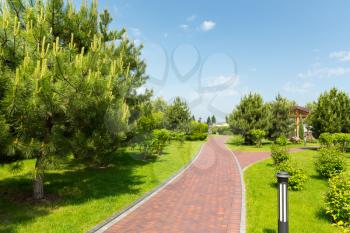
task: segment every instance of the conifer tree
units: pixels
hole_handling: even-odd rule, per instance
[[[0,40],[2,44],[0,49],[1,77],[0,82],[4,84],[0,93],[1,112],[4,116],[4,122],[0,127],[9,127],[11,138],[8,151],[19,151],[23,156],[36,159],[33,192],[36,199],[44,198],[43,186],[44,172],[57,156],[66,156],[70,151],[78,158],[101,163],[125,140],[127,132],[131,131],[138,117],[139,105],[150,97],[149,92],[141,96],[135,91],[146,82],[144,62],[140,59],[141,47],[135,47],[124,34],[124,30],[119,31],[109,31],[108,27],[112,19],[106,10],[99,17],[95,0],[89,7],[84,2],[77,12],[71,3],[64,4],[63,0],[37,1],[33,4],[16,0],[4,5],[0,18]]]

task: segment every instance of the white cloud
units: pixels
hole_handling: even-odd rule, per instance
[[[140,37],[141,35],[142,34],[140,29],[138,28],[131,28],[129,29],[133,36],[136,37]]]
[[[350,68],[344,67],[326,67],[316,66],[304,72],[298,74],[298,77],[303,78],[310,78],[317,77],[321,78],[328,77],[332,77],[341,76],[350,75]]]
[[[329,56],[332,60],[333,59],[340,61],[350,61],[350,51],[335,51],[337,52],[333,52],[329,54]]]
[[[315,86],[312,83],[308,82],[307,82],[300,84],[289,82],[287,82],[283,87],[282,89],[287,92],[294,93],[305,93],[309,91]]]
[[[186,21],[190,22],[194,21],[197,17],[196,15],[192,15],[188,17],[187,17]]]
[[[206,20],[202,22],[201,26],[201,30],[204,31],[209,31],[213,29],[215,29],[213,28],[217,25],[216,24],[214,21],[208,20]]]
[[[189,30],[189,25],[187,24],[182,24],[181,23],[180,28],[185,31]]]
[[[219,95],[222,96],[232,96],[237,95],[238,92],[237,92],[235,88],[239,85],[240,80],[238,75],[230,75],[226,76],[224,75],[220,75],[218,76],[209,78],[202,81],[201,82],[201,87],[199,91],[201,93],[205,96]]]

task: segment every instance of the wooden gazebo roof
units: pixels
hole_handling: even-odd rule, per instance
[[[294,114],[298,113],[304,116],[305,116],[309,115],[310,111],[309,109],[304,107],[298,106],[293,106],[291,110],[291,112],[296,113]]]

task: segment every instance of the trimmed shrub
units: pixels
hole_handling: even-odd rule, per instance
[[[319,150],[319,156],[315,163],[315,166],[318,173],[322,176],[327,178],[331,177],[340,173],[346,169],[346,164],[342,154],[336,147],[332,146],[328,147],[324,147]]]
[[[186,139],[190,141],[202,141],[206,139],[207,138],[207,134],[203,133],[195,133],[197,134],[192,134],[186,135]]]
[[[289,161],[285,161],[281,163],[276,167],[276,172],[284,171],[289,173],[290,177],[288,183],[288,189],[294,191],[299,191],[304,189],[304,184],[308,177],[307,177],[306,173],[303,169],[299,168],[297,164]]]
[[[329,146],[333,145],[333,143],[334,139],[333,134],[327,133],[322,133],[319,137],[319,141],[322,146]]]
[[[286,146],[288,142],[288,141],[287,137],[286,137],[282,135],[283,136],[279,136],[276,140],[275,143],[280,146]]]
[[[244,144],[245,140],[243,136],[239,135],[235,135],[231,137],[230,142],[231,144],[239,146]]]
[[[333,177],[329,180],[328,187],[328,191],[326,195],[325,200],[326,211],[327,215],[331,217],[332,221],[333,221],[339,225],[344,226],[350,226],[350,174],[343,173]]]
[[[273,144],[271,148],[271,156],[273,160],[275,166],[277,166],[281,163],[285,162],[289,160],[289,154],[286,147],[285,146],[281,146]]]
[[[328,133],[322,133],[319,138],[319,140],[322,146],[327,146],[325,147],[333,146],[333,145],[338,147],[344,152],[347,150],[350,144],[350,134],[344,133],[336,133],[332,134]]]
[[[341,151],[345,152],[347,149],[350,143],[350,134],[341,133],[337,133],[333,135],[333,141],[334,145],[338,146],[341,150]]]
[[[262,139],[266,136],[266,132],[263,130],[257,129],[253,129],[255,130],[251,130],[251,132],[250,132],[252,136],[253,141],[256,145],[257,147],[261,147],[262,141]]]

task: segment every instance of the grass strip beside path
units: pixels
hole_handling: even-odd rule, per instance
[[[291,158],[299,164],[307,173],[309,178],[305,185],[305,190],[296,192],[289,191],[289,218],[290,232],[307,233],[313,232],[332,233],[339,232],[339,229],[333,226],[325,216],[323,206],[325,193],[327,190],[327,180],[319,177],[314,167],[314,161],[318,151],[305,151],[291,154]],[[275,171],[271,159],[267,159],[248,168],[244,173],[244,177],[246,188],[247,220],[247,233],[270,233],[277,232],[277,190],[274,178]],[[350,169],[350,154],[347,154],[348,169]]]
[[[185,142],[181,147],[177,141],[166,147],[164,155],[146,161],[140,160],[141,156],[139,152],[131,151],[115,156],[111,167],[103,169],[89,168],[71,161],[61,165],[62,169],[49,171],[45,177],[45,191],[50,200],[41,204],[30,204],[25,198],[30,196],[32,184],[31,173],[34,164],[33,160],[24,161],[24,169],[16,175],[8,171],[8,165],[0,167],[0,232],[23,232],[27,233],[48,232],[85,232],[110,216],[117,211],[124,208],[163,182],[185,165],[195,156],[203,142]]]

